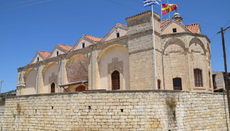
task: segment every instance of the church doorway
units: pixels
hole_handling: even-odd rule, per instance
[[[82,86],[79,86],[74,90],[80,92],[81,91],[85,91],[86,89],[84,85],[80,85]]]
[[[51,93],[55,93],[55,83],[52,83],[51,86]]]
[[[120,76],[118,75],[120,75],[118,71],[114,71],[111,76],[112,78],[112,90],[119,90],[120,88]]]
[[[181,78],[174,78],[173,81],[173,89],[176,90],[182,90],[182,85]]]
[[[162,89],[161,88],[160,86],[161,84],[161,80],[159,79],[157,80],[158,90]]]

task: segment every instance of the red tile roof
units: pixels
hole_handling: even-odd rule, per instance
[[[60,44],[57,44],[58,46],[67,51],[70,51],[73,47],[74,46]]]
[[[123,24],[118,23],[110,29],[110,31],[101,39],[105,39],[106,35],[107,37],[109,33],[110,34],[113,29],[118,25],[125,26],[123,27],[128,27],[128,26]]]
[[[98,42],[102,40],[102,38],[88,35],[83,34],[83,36],[84,36],[93,41]]]
[[[194,33],[198,33],[199,25],[199,23],[193,23],[195,24],[185,25],[185,26],[190,32]]]
[[[160,26],[161,30],[173,20],[168,21],[170,20],[168,19],[160,21]]]
[[[123,24],[118,23],[116,24],[126,27],[128,26]]]
[[[50,54],[52,52],[42,51],[38,51],[38,53],[39,53],[45,58],[47,58]]]
[[[169,19],[165,19],[160,21],[160,25],[162,25],[166,22],[170,20]]]
[[[186,30],[187,29],[192,33],[198,33],[199,27],[200,26],[199,23],[196,23],[188,25],[183,25],[185,24],[181,23],[184,27],[185,26]],[[170,23],[173,19],[172,18],[169,22],[169,19],[165,19],[161,21],[160,20],[161,30]]]

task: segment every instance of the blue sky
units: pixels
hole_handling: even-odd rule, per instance
[[[63,0],[0,0],[0,81],[4,80],[2,87],[2,92],[16,89],[17,73],[17,68],[29,64],[37,52],[37,50],[48,51],[52,51],[56,44],[63,44],[74,45],[83,34],[85,34],[102,37],[117,23],[127,24],[125,18],[142,12],[151,9],[150,7],[143,7],[143,0]],[[223,54],[221,36],[220,34],[216,35],[215,34],[220,31],[220,27],[226,27],[230,26],[229,8],[230,2],[229,0],[221,0],[221,2],[217,2],[216,0],[169,0],[169,3],[174,4],[178,4],[178,13],[184,18],[182,23],[187,24],[200,22],[202,33],[207,35],[211,41],[212,58],[211,59],[213,71],[224,71]],[[225,32],[225,37],[227,56],[227,60],[230,61],[230,29]],[[154,6],[154,11],[160,14],[160,6]],[[230,64],[228,61],[228,69],[230,72]],[[168,18],[168,15],[164,15],[163,19]],[[167,2],[167,0],[162,0],[163,4]],[[170,14],[172,18],[174,11]]]

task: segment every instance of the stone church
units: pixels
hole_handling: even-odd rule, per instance
[[[207,92],[213,92],[212,75],[212,71],[210,58],[211,56],[210,41],[208,37],[202,33],[199,23],[187,25],[183,25],[183,19],[177,12],[171,20],[167,19],[160,21],[160,14],[154,13],[156,52],[156,63],[157,79],[155,79],[155,71],[152,22],[152,11],[148,11],[126,18],[127,25],[117,23],[103,38],[83,34],[74,46],[57,44],[51,52],[42,51],[38,51],[34,58],[28,65],[18,68],[17,91],[17,95],[26,95],[48,93],[73,92],[77,91],[96,90],[177,90]],[[157,87],[155,87],[155,81],[157,81]]]

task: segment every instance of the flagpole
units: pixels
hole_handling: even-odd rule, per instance
[[[154,16],[153,5],[151,5],[152,7],[152,21],[153,35],[153,43],[154,53],[154,57],[155,71],[155,89],[157,90],[158,89],[157,86],[157,78],[158,80],[157,76],[156,63],[156,54],[155,41],[155,36],[154,23]]]
[[[163,49],[162,35],[162,32],[160,28],[160,34],[161,44],[162,54],[161,52],[162,56],[162,70],[163,76],[162,74],[163,78],[163,87],[165,91],[165,83],[164,70],[164,62]],[[160,19],[162,22],[162,2],[161,5],[161,15]],[[161,26],[161,25],[160,24],[160,26]]]
[[[168,8],[169,6],[169,0],[167,0]],[[169,15],[169,21],[170,19],[170,12],[168,13]]]

